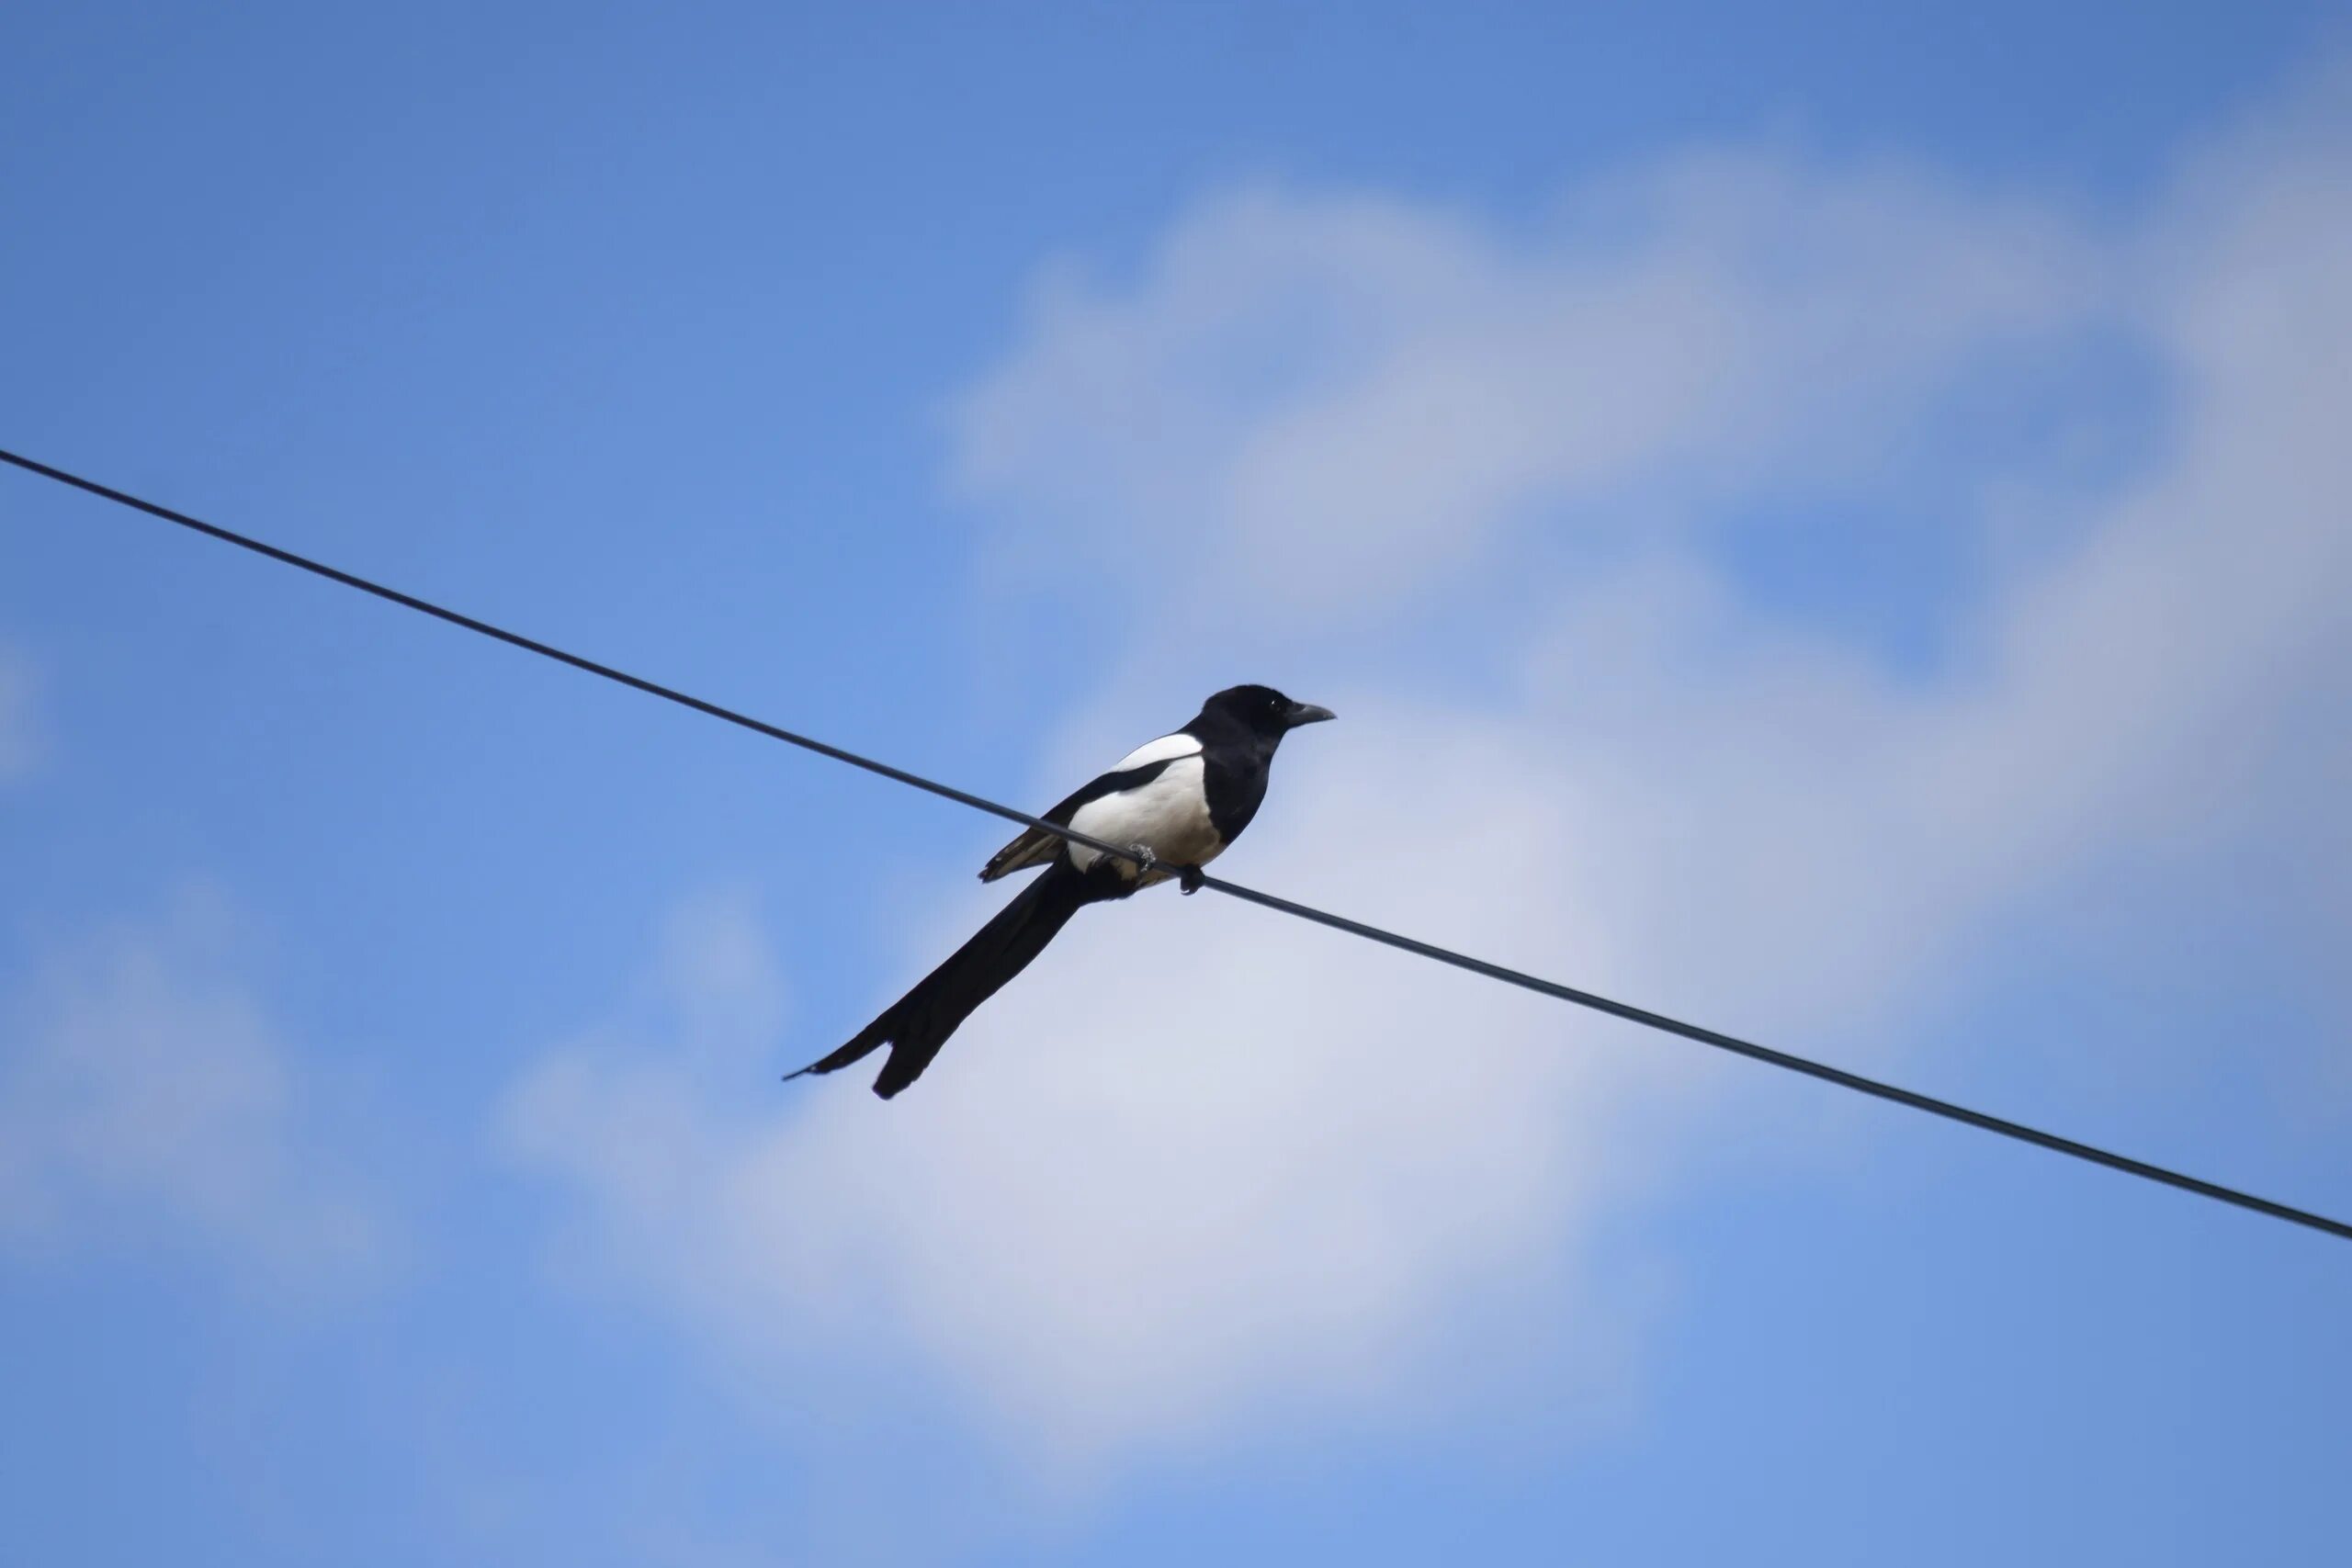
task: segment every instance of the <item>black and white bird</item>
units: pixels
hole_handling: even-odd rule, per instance
[[[877,1096],[891,1098],[917,1079],[967,1016],[1036,958],[1080,907],[1125,897],[1172,877],[1193,892],[1201,868],[1223,852],[1250,825],[1264,796],[1272,757],[1286,732],[1335,716],[1326,708],[1294,701],[1264,685],[1241,685],[1219,692],[1182,728],[1145,744],[1044,814],[1043,819],[1144,853],[1146,863],[1102,852],[1033,827],[991,857],[979,874],[984,883],[1038,866],[1046,871],[971,939],[847,1043],[787,1077],[834,1072],[888,1044],[890,1054],[873,1087]]]

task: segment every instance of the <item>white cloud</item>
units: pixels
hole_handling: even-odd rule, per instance
[[[1568,1048],[1560,1021],[1526,998],[1421,974],[1337,940],[1302,942],[1247,913],[1164,899],[1084,921],[1058,944],[1042,983],[1010,990],[954,1043],[959,1061],[884,1111],[844,1079],[787,1090],[788,1105],[749,1115],[721,1111],[774,1066],[774,1041],[749,1037],[728,1072],[682,1024],[625,1044],[607,1037],[551,1053],[515,1092],[505,1131],[514,1152],[591,1190],[635,1272],[749,1346],[838,1345],[879,1323],[911,1339],[1056,1461],[1203,1427],[1261,1393],[1365,1392],[1363,1373],[1430,1329],[1425,1292],[1521,1270],[1520,1242],[1579,1223],[1592,1201],[1600,1147],[1562,1133],[1600,1128],[1619,1100],[1611,1059]],[[1523,921],[1556,919],[1556,898],[1531,878],[1516,901],[1447,865],[1464,845],[1430,841],[1375,874],[1414,889],[1420,927],[1532,960]],[[1486,850],[1559,853],[1557,817],[1541,794],[1468,747],[1429,761],[1428,791],[1482,799]],[[1343,799],[1324,843],[1394,837],[1408,799]],[[682,1014],[722,1011],[724,987],[677,990]],[[751,947],[752,926],[707,928],[729,947]],[[1132,964],[1145,943],[1163,956],[1149,976]]]
[[[961,405],[957,483],[1005,518],[1002,551],[1050,569],[1068,562],[1089,591],[1125,580],[1170,596],[1206,591],[1238,617],[1367,618],[1422,589],[1427,572],[1476,564],[1491,536],[1645,486],[1724,494],[1793,471],[1818,485],[1860,464],[1925,391],[2010,344],[2097,315],[2099,280],[2088,240],[2052,214],[1969,197],[1897,170],[1819,174],[1771,156],[1690,156],[1589,193],[1535,243],[1397,201],[1250,194],[1211,202],[1181,219],[1131,292],[1061,278],[1033,307],[1028,343]]]
[[[370,1195],[319,1147],[302,1116],[314,1103],[245,972],[250,960],[232,918],[216,899],[190,895],[155,922],[125,926],[38,959],[21,993],[7,999],[0,1062],[0,1242],[25,1258],[162,1235],[225,1260],[254,1284],[299,1294],[368,1280],[385,1261],[383,1218]]]
[[[2349,680],[2352,454],[2336,429],[2352,391],[2352,142],[2339,119],[2301,112],[2211,152],[2143,226],[2110,233],[2060,209],[1984,198],[1905,171],[1826,172],[1765,157],[1693,158],[1586,195],[1558,229],[1530,241],[1399,202],[1256,194],[1185,216],[1134,286],[1047,288],[1023,346],[967,400],[958,479],[1000,516],[997,548],[1080,596],[1122,592],[1147,627],[1072,734],[1054,777],[1136,739],[1129,716],[1196,696],[1201,665],[1166,661],[1170,646],[1331,669],[1445,581],[1526,570],[1523,545],[1547,535],[1608,535],[1616,547],[1544,581],[1537,631],[1457,627],[1511,677],[1466,702],[1410,701],[1340,677],[1308,693],[1344,718],[1297,739],[1236,876],[1728,1026],[1864,1056],[1986,924],[2099,860],[2235,841],[2280,812],[2341,811],[2308,788],[2314,749],[2340,771]],[[511,1146],[588,1197],[580,1240],[642,1289],[763,1360],[807,1344],[921,1352],[1026,1455],[1051,1463],[1182,1443],[1266,1419],[1354,1419],[1610,1321],[1588,1245],[1687,1145],[1716,1073],[1683,1049],[1597,1048],[1607,1025],[1248,909],[1159,896],[1089,919],[965,1030],[918,1090],[886,1110],[834,1081],[773,1112],[721,1112],[740,1092],[670,1058],[668,1031],[552,1053],[515,1091]],[[2013,472],[1968,485],[1964,508],[1994,566],[1953,603],[1962,651],[1930,679],[1767,609],[1698,528],[1773,486],[1833,494],[1984,356],[2096,331],[2124,333],[2165,378],[2165,437],[2135,473],[2089,501]],[[1533,1300],[1555,1309],[1544,1335],[1478,1339],[1481,1326]],[[909,979],[981,915],[978,900],[907,953]],[[2019,508],[2066,524],[2009,547]],[[740,919],[707,940],[739,953],[758,946]]]
[[[37,709],[37,683],[31,665],[22,657],[0,646],[0,784],[28,775],[40,762],[46,751]]]

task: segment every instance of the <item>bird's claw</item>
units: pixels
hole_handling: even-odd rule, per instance
[[[1204,873],[1199,865],[1187,865],[1166,866],[1148,845],[1136,842],[1129,847],[1137,863],[1136,881],[1140,882],[1156,871],[1170,870],[1178,882],[1182,892],[1188,896],[1200,890],[1204,883]]]

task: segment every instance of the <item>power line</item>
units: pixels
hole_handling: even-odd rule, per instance
[[[1939,1099],[1681,1021],[1204,874],[1199,885],[1236,898],[1607,1015],[2126,1174],[2352,1241],[2351,1224]],[[1142,864],[1137,849],[1103,840],[527,637],[18,454],[0,448],[0,459],[17,468],[519,649],[804,750],[1107,854]]]

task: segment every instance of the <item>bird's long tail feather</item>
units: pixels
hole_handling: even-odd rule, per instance
[[[830,1073],[855,1063],[887,1043],[892,1050],[874,1086],[875,1093],[888,1100],[915,1080],[967,1016],[1036,957],[1088,898],[1084,877],[1065,863],[1046,870],[940,965],[847,1043],[786,1077]]]

